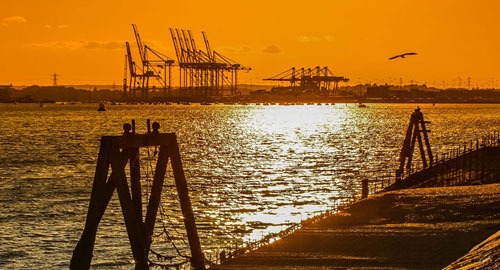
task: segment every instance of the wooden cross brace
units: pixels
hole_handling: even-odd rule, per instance
[[[411,115],[410,121],[403,144],[399,159],[400,163],[400,167],[396,172],[396,179],[400,180],[402,174],[406,163],[406,169],[409,170],[411,169],[412,158],[415,147],[416,142],[418,142],[420,153],[422,160],[424,168],[428,168],[429,164],[433,164],[433,156],[430,145],[428,137],[429,130],[426,129],[426,124],[431,123],[428,121],[424,121],[423,114],[418,107]],[[424,143],[427,151],[427,156],[424,147]],[[426,162],[428,157],[429,162],[430,163]]]
[[[187,186],[175,133],[162,134],[158,132],[158,124],[156,130],[149,134],[138,135],[127,132],[122,136],[102,136],[91,196],[85,227],[71,259],[70,269],[77,270],[90,268],[97,230],[102,217],[115,189],[117,190],[126,227],[137,269],[150,269],[147,260],[156,219],[160,202],[167,165],[170,158],[174,178],[178,194],[192,256],[191,263],[194,269],[205,269],[205,265]],[[158,157],[148,204],[144,220],[142,211],[141,178],[139,159],[139,147],[159,146]],[[130,169],[130,190],[127,180],[125,169],[128,162]],[[111,166],[111,174],[108,173]]]

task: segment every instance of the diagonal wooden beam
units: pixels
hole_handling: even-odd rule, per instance
[[[424,169],[425,168],[429,167],[428,166],[426,158],[426,156],[423,144],[421,135],[420,133],[419,124],[417,123],[415,131],[416,131],[417,138],[419,147],[420,153],[422,160]]]
[[[144,227],[145,237],[146,254],[148,254],[151,242],[152,235],[153,233],[162,192],[164,180],[168,162],[168,148],[165,146],[161,146],[159,150],[158,158],[155,170],[153,182],[146,214],[146,218]]]
[[[140,165],[139,152],[139,148],[130,148],[130,178],[132,194],[132,199],[135,209],[136,213],[136,217],[142,222],[143,218],[142,209],[142,201],[141,182],[140,184],[141,178]]]
[[[203,255],[195,221],[195,219],[189,195],[187,183],[182,166],[182,163],[176,138],[174,134],[170,139],[168,148],[173,172],[182,212],[184,217],[184,222],[187,234],[192,257],[191,260],[192,267],[197,270],[205,270],[205,260]]]
[[[96,169],[88,212],[85,226],[80,239],[75,248],[70,264],[70,269],[89,269],[91,262],[98,226],[115,189],[115,185],[112,179],[117,175],[112,173],[106,182],[110,164],[110,158],[109,154],[110,146],[110,141],[103,138],[101,141],[100,151],[99,151]],[[124,169],[129,158],[126,157],[121,159],[121,165]]]
[[[412,138],[408,154],[408,158],[407,169],[411,169],[411,166],[413,154],[415,146],[416,139],[418,131],[418,126],[416,122],[414,120],[413,125],[413,131]],[[415,120],[417,119],[412,118]]]
[[[425,145],[426,145],[428,157],[429,157],[429,163],[432,164],[434,163],[434,159],[430,144],[428,136],[428,131],[426,128],[426,122],[424,121],[423,114],[421,114],[420,121],[422,128],[424,140]],[[430,123],[429,121],[428,123]]]
[[[99,151],[96,168],[88,211],[85,226],[79,241],[73,252],[73,255],[70,264],[70,269],[89,269],[91,263],[97,228],[102,216],[98,214],[100,206],[103,205],[103,187],[105,187],[109,168],[109,164],[108,145],[101,140],[100,150]]]
[[[117,174],[113,179],[117,188],[119,198],[129,239],[136,265],[135,269],[140,270],[150,269],[149,268],[144,246],[144,240],[141,223],[142,223],[137,217],[135,208],[133,203],[128,185],[124,168],[120,166],[120,160],[124,157],[130,157],[130,149],[126,148],[120,153],[119,144],[113,143],[111,151],[111,165],[113,172]]]
[[[395,173],[397,173],[397,177],[399,178],[403,172],[404,166],[410,151],[412,135],[412,132],[414,124],[414,117],[415,119],[414,113],[413,113],[410,118],[410,122],[409,122],[404,141],[402,149],[400,153],[400,157],[399,159],[400,163],[399,170]]]

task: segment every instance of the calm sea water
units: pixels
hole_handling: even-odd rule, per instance
[[[203,247],[208,255],[217,249],[260,238],[265,234],[277,231],[326,209],[336,198],[359,194],[360,179],[384,174],[395,169],[399,151],[411,112],[417,107],[413,104],[390,105],[380,104],[359,108],[353,104],[288,106],[232,105],[192,106],[180,105],[109,105],[107,112],[96,112],[96,105],[67,105],[49,104],[42,108],[37,105],[17,105],[7,104],[0,107],[0,269],[67,269],[74,248],[84,226],[98,150],[100,135],[121,135],[123,123],[136,119],[138,132],[144,132],[147,118],[160,122],[162,132],[177,132],[183,161]],[[473,105],[421,105],[426,120],[432,121],[430,139],[434,152],[442,152],[460,142],[464,142],[500,128],[500,105]],[[93,260],[93,269],[132,269],[130,248],[116,192],[100,224]],[[157,228],[165,227],[181,252],[186,253],[186,246],[182,241],[183,226],[170,168],[163,197],[163,214]],[[153,249],[164,254],[175,254],[175,250],[162,234],[153,242]],[[153,157],[154,148],[142,151],[142,168],[145,186],[150,166],[147,157]]]

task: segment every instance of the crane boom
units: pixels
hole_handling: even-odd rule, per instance
[[[144,51],[144,46],[141,39],[140,34],[139,34],[137,26],[134,24],[132,24],[138,48],[141,59],[144,65],[144,62],[146,62]]]
[[[189,59],[190,62],[192,63],[196,62],[194,60],[193,53],[193,49],[191,47],[190,41],[189,43],[186,33],[187,32],[183,29],[181,30],[182,36],[181,38],[183,39]]]
[[[179,62],[182,62],[181,55],[179,51],[179,46],[178,41],[175,34],[173,29],[171,28],[170,27],[170,31],[172,39],[173,42],[176,55]]]
[[[187,60],[185,54],[187,54],[186,45],[185,47],[184,41],[181,34],[180,33],[179,29],[176,29],[177,39],[179,43],[180,46],[180,50],[181,54],[182,62],[187,62]]]
[[[191,30],[187,30],[189,41],[190,39],[192,49],[193,51],[197,51],[197,47],[194,39],[192,35]]]
[[[213,55],[212,50],[209,43],[207,36],[205,32],[202,32],[202,33],[204,40],[205,45],[207,52],[207,54],[212,61],[213,61]]]
[[[133,60],[129,42],[126,42],[127,55],[128,59],[129,69],[131,76],[134,76],[136,72],[135,71],[135,66]]]

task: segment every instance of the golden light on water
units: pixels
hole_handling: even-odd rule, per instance
[[[335,134],[341,131],[348,115],[351,119],[356,112],[352,110],[353,105],[341,104],[313,104],[315,105],[271,106],[259,106],[251,108],[244,121],[245,128],[248,137],[257,132],[266,139],[262,146],[261,151],[272,151],[275,158],[267,160],[268,164],[265,168],[270,172],[276,172],[269,178],[277,180],[290,174],[296,174],[304,166],[316,166],[316,163],[306,159],[301,160],[300,155],[308,155],[313,156],[315,152],[334,152],[332,148],[317,143],[313,149],[308,143],[304,143],[304,138],[313,138],[318,135],[319,130],[327,129],[330,134]],[[328,198],[340,196],[339,192],[332,192],[319,195],[314,193],[306,188],[299,188],[301,194],[293,194],[293,183],[286,183],[268,185],[262,188],[268,192],[282,195],[281,200],[273,196],[260,198],[259,204],[269,204],[276,205],[272,210],[265,213],[259,212],[257,208],[239,215],[241,227],[252,223],[267,224],[265,228],[252,230],[252,232],[244,237],[244,241],[255,241],[270,233],[276,233],[311,216],[324,211],[328,208]],[[299,157],[292,166],[286,162],[286,156],[295,156]],[[304,204],[303,200],[308,198],[315,198],[316,204],[310,205]],[[305,179],[294,179],[307,185],[307,175]],[[331,177],[325,177],[322,181],[332,181]]]
[[[412,158],[413,152],[401,147],[410,114],[420,105],[432,132],[428,140],[424,119],[420,118],[430,164],[434,156],[453,155],[467,143],[472,149],[474,139],[500,128],[500,106],[486,103],[499,101],[500,69],[499,1],[431,0],[272,1],[266,0],[238,1],[91,0],[55,1],[25,0],[0,0],[0,60],[0,200],[2,204],[0,212],[0,269],[66,268],[84,223],[83,239],[100,214],[99,206],[109,194],[99,195],[99,181],[106,178],[107,156],[99,155],[101,136],[130,136],[114,138],[113,148],[119,141],[138,140],[141,147],[136,157],[136,144],[126,144],[120,158],[131,162],[120,182],[113,177],[106,190],[119,182],[120,199],[114,194],[100,223],[93,253],[84,255],[93,239],[82,241],[80,259],[93,258],[93,267],[109,270],[151,264],[143,255],[184,265],[190,261],[203,266],[207,257],[225,249],[268,238],[278,232],[298,228],[297,224],[361,193],[361,181],[371,189],[381,181],[362,181],[394,174],[400,151],[414,164],[426,160],[425,155]],[[158,205],[147,203],[153,197],[152,182],[167,169]],[[132,204],[123,192],[127,179],[132,187]],[[149,207],[160,207],[154,231],[149,226],[155,223]],[[150,146],[151,142],[165,135],[175,139]],[[141,204],[148,219],[144,226],[139,220]],[[297,102],[353,102],[346,104],[303,104]],[[137,134],[121,127],[135,121]],[[472,154],[471,150],[468,177],[471,184]],[[146,247],[140,242],[144,230],[146,235]],[[117,155],[111,158],[114,169],[118,163]],[[136,260],[131,260],[129,238]],[[165,155],[174,163],[166,166]],[[358,107],[357,102],[366,102],[368,106]],[[480,182],[485,184],[483,167]],[[351,256],[362,263],[365,258]],[[150,122],[156,122],[150,134]],[[372,258],[380,266],[383,260]]]
[[[68,106],[49,104],[42,108],[37,105],[1,105],[0,109],[5,121],[0,122],[1,148],[0,158],[6,165],[0,169],[1,180],[0,195],[4,200],[3,217],[10,217],[12,221],[4,225],[4,233],[0,237],[3,245],[14,248],[22,246],[26,253],[19,253],[20,259],[10,264],[14,268],[23,268],[34,261],[49,269],[55,261],[66,265],[81,225],[85,222],[100,136],[121,134],[123,123],[136,118],[138,131],[144,132],[146,119],[150,118],[161,123],[161,132],[176,132],[203,248],[207,254],[212,254],[219,248],[239,245],[248,240],[257,240],[271,232],[277,232],[326,209],[336,201],[360,193],[360,179],[383,174],[396,163],[408,116],[416,107],[412,104],[370,104],[368,108],[358,108],[355,104],[271,106],[255,105],[232,105],[192,106],[132,105],[110,106],[106,114],[98,114],[94,105],[80,105]],[[433,105],[421,105],[432,125],[431,143],[435,152],[443,152],[450,142],[462,142],[498,127],[499,106],[495,105],[447,104]],[[114,196],[99,229],[93,263],[111,265],[127,261],[129,257],[129,245],[118,200]],[[170,219],[159,223],[183,232],[183,224],[171,172],[169,167],[163,201],[163,206]],[[175,252],[164,239],[155,239],[154,248],[167,254]],[[41,254],[53,258],[49,265],[38,259]],[[180,248],[185,248],[179,236],[173,233]],[[461,114],[466,121],[457,120],[456,114]],[[62,246],[52,245],[61,242],[67,243]]]

